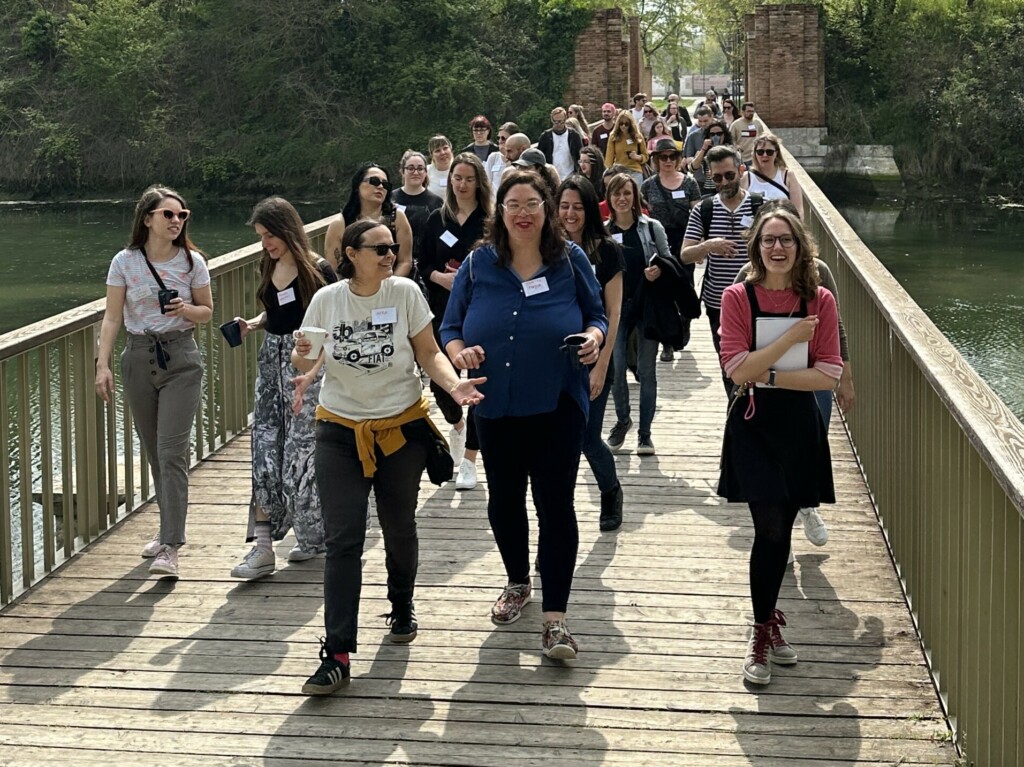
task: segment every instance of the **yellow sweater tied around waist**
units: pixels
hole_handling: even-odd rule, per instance
[[[429,404],[426,398],[421,396],[418,401],[401,413],[393,417],[358,421],[347,419],[328,410],[321,405],[316,406],[316,420],[335,423],[351,429],[355,432],[355,438],[358,455],[363,468],[364,477],[372,477],[376,470],[376,446],[380,447],[382,453],[387,456],[396,452],[406,444],[406,439],[400,427],[405,424],[421,419],[425,419],[435,434],[448,444],[429,417]]]

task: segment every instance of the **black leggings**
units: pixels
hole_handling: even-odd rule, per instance
[[[799,509],[795,506],[789,507],[780,504],[764,503],[749,503],[755,530],[755,536],[750,558],[749,571],[750,588],[755,622],[761,624],[770,620],[776,605],[784,576],[791,544],[792,531]]]
[[[436,402],[443,416],[448,424],[453,426],[463,419],[463,412],[462,408],[445,389],[431,380],[430,387]],[[480,450],[478,437],[476,431],[476,425],[474,415],[474,407],[470,406],[465,416],[467,432],[466,450]]]

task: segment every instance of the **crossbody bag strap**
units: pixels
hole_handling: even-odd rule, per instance
[[[763,181],[773,186],[783,192],[789,199],[789,193],[788,189],[774,180],[767,177],[757,170],[752,168],[751,171]]]
[[[153,275],[161,290],[167,290],[167,289],[162,279],[148,258],[144,247],[140,247],[140,250],[143,256],[147,266]]]

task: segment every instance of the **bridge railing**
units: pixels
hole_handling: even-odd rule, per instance
[[[841,311],[848,331],[857,401],[845,420],[925,647],[926,656],[961,748],[976,767],[1024,764],[1024,660],[1021,656],[1024,528],[1024,427],[868,249],[808,175],[786,151],[786,160],[804,190],[806,219],[836,277]]]
[[[99,300],[0,336],[0,461],[9,468],[0,477],[0,523],[0,606],[4,605],[152,497],[152,481],[143,447],[134,434],[131,411],[122,395],[117,345],[111,367],[115,377],[115,396],[108,406],[95,394],[95,364],[104,300]],[[251,317],[258,313],[255,297],[261,249],[256,243],[209,261],[215,310],[213,321],[197,328],[196,339],[205,360],[204,390],[193,433],[191,457],[196,463],[247,426],[252,405],[258,344],[252,340],[233,350],[223,340],[217,325],[237,316]],[[305,226],[319,253],[330,217]]]

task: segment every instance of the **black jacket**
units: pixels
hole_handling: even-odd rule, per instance
[[[696,319],[701,313],[699,300],[679,259],[655,256],[652,263],[660,267],[662,273],[660,278],[652,282],[644,278],[632,303],[632,311],[641,313],[645,337],[680,349],[686,344],[688,327],[683,319]]]
[[[544,153],[547,164],[553,163],[553,129],[548,129],[542,133],[537,143],[537,148]],[[583,141],[579,134],[574,130],[567,128],[569,150],[574,163],[578,169],[579,156],[583,145]]]

